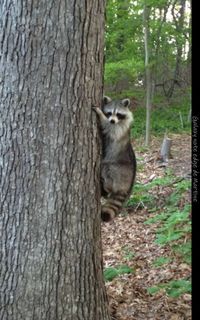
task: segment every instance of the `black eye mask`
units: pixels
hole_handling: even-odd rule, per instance
[[[112,114],[112,112],[106,112],[105,115],[107,118],[111,116]]]
[[[118,119],[120,120],[124,120],[126,117],[126,115],[119,113],[116,114]]]

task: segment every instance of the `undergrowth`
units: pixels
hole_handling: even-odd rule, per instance
[[[172,104],[167,107],[165,106],[159,106],[152,109],[151,114],[151,134],[155,136],[162,136],[166,133],[176,133],[191,132],[191,123],[188,119],[188,115],[189,111],[188,105],[184,103],[184,104],[180,105],[176,105]],[[145,123],[146,115],[146,111],[145,107],[140,107],[135,110],[133,114],[134,116],[134,121],[131,133],[134,138],[138,138],[145,135],[145,129],[146,121]]]
[[[185,195],[191,190],[191,180],[182,178],[176,178],[170,171],[166,176],[157,178],[146,184],[137,183],[134,188],[133,196],[128,200],[127,207],[137,209],[141,207],[146,208],[152,217],[144,222],[146,224],[156,224],[156,234],[155,243],[160,246],[167,246],[171,249],[170,251],[172,256],[166,257],[160,257],[154,261],[153,266],[155,268],[161,267],[163,265],[171,262],[175,257],[184,263],[191,264],[191,218],[190,220],[191,205],[190,201]],[[147,290],[152,295],[162,289],[170,296],[177,297],[185,292],[190,293],[191,289],[191,282],[187,279],[181,279],[175,280],[166,283],[157,284]],[[182,200],[185,197],[184,205]]]
[[[123,274],[127,274],[132,273],[134,272],[133,268],[131,268],[127,265],[118,265],[120,266],[113,267],[109,267],[105,268],[104,273],[104,277],[105,281],[111,281],[116,277]]]
[[[191,293],[191,283],[189,280],[185,279],[181,279],[179,280],[174,280],[170,281],[167,283],[163,284],[159,284],[155,286],[148,288],[148,290],[147,290],[149,294],[154,294],[161,290],[162,289],[166,291],[167,295],[173,298],[177,298],[178,297],[182,294],[187,293]]]

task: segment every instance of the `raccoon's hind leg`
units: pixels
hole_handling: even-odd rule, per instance
[[[126,196],[127,195],[117,194],[110,194],[109,198],[107,198],[106,203],[102,205],[101,213],[101,217],[103,221],[108,222],[112,220],[113,220],[116,215],[120,210],[122,207],[124,200],[125,202]]]

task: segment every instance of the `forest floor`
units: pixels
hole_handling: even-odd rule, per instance
[[[156,224],[144,224],[146,220],[156,214],[145,205],[141,203],[136,206],[129,207],[112,222],[102,224],[103,253],[104,259],[104,269],[119,265],[128,265],[133,271],[132,273],[122,274],[109,281],[106,282],[107,291],[112,318],[118,320],[191,320],[191,294],[187,292],[175,298],[168,295],[165,289],[160,290],[154,294],[150,294],[147,289],[158,283],[165,283],[175,279],[190,279],[191,275],[191,267],[189,263],[185,263],[182,258],[172,250],[170,245],[166,245],[162,246],[155,243],[157,226]],[[165,166],[159,162],[159,153],[162,142],[162,138],[153,138],[150,148],[141,148],[142,142],[138,140],[133,142],[133,144],[136,154],[138,166],[136,182],[144,185],[158,177],[162,177],[166,175],[166,170],[171,170],[177,179],[191,179],[191,136],[188,134],[174,134],[169,137],[173,139],[171,153],[172,157]],[[160,185],[157,189],[157,208],[164,208],[165,200],[171,194],[175,183],[173,182],[164,186]],[[179,204],[180,211],[186,202],[191,204],[191,190],[187,190],[181,197]],[[161,265],[153,263],[161,257],[170,257],[169,262]],[[134,187],[133,189],[133,199],[134,197]]]

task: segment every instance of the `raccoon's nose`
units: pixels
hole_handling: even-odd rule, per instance
[[[112,119],[111,118],[110,123],[114,123],[113,124],[116,122],[114,121],[116,120]]]

